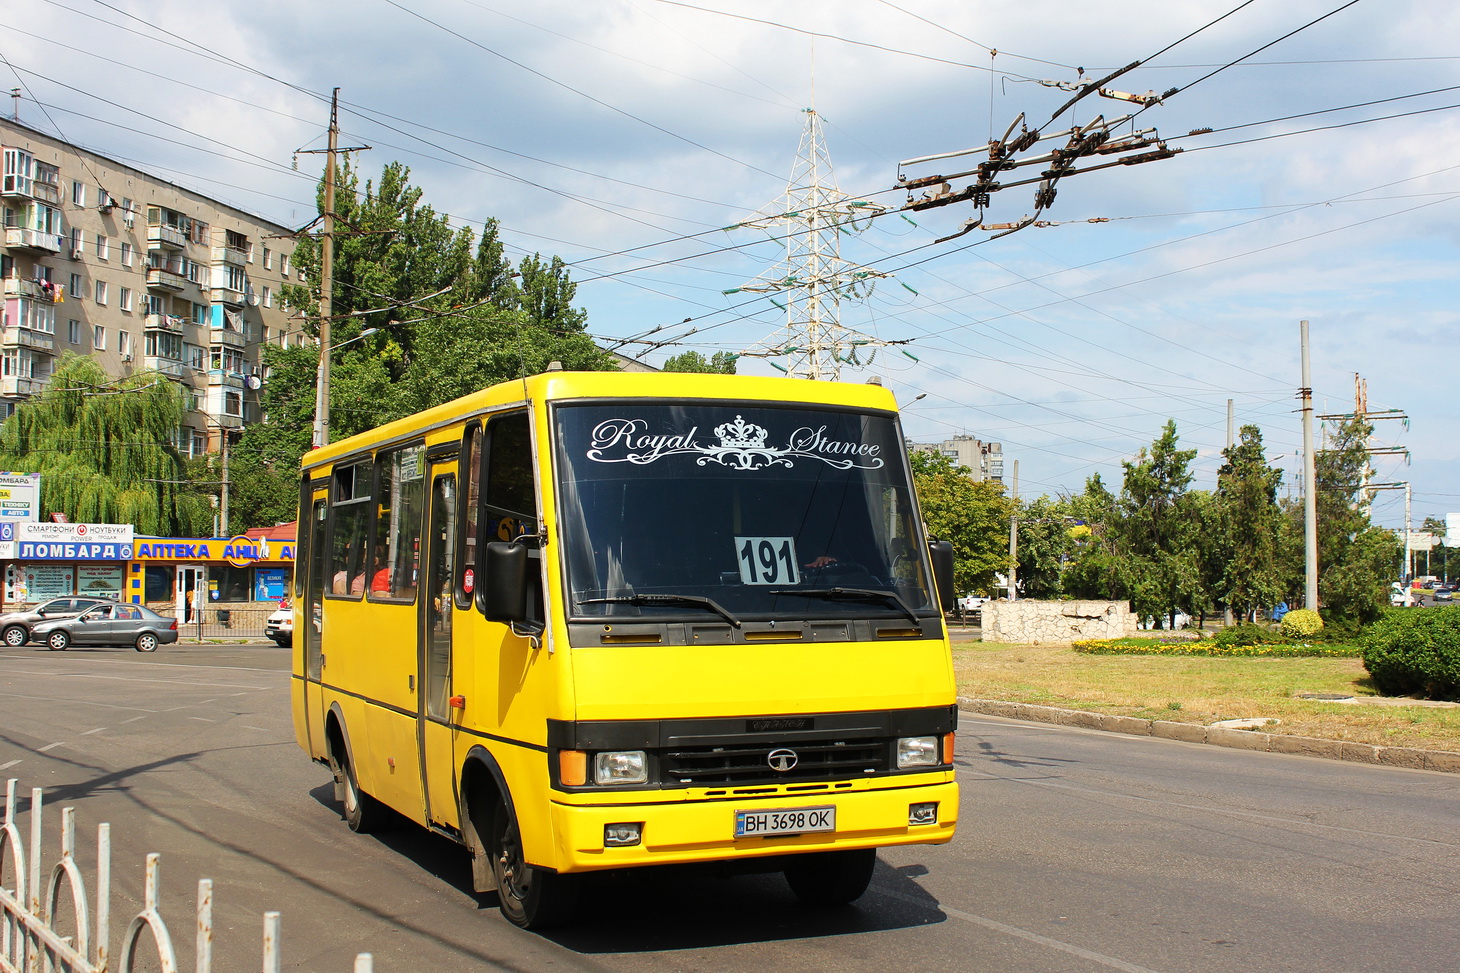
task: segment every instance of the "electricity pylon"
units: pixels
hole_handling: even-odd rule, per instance
[[[784,295],[787,318],[786,327],[741,355],[786,359],[785,372],[794,377],[838,380],[842,364],[857,366],[871,363],[858,357],[861,350],[886,344],[843,327],[840,322],[840,302],[868,297],[876,280],[887,274],[853,264],[840,256],[841,233],[861,230],[886,207],[867,201],[854,199],[837,189],[818,113],[809,107],[797,157],[785,194],[760,215],[737,226],[759,228],[785,244],[786,258],[771,271],[727,293],[746,292]]]

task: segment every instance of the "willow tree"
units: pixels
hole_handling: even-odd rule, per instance
[[[139,534],[166,536],[199,536],[210,532],[212,515],[209,497],[187,485],[184,461],[173,443],[186,411],[186,390],[159,374],[145,371],[114,380],[92,358],[66,355],[43,392],[20,406],[0,427],[0,469],[41,474],[41,513],[62,513],[74,522],[132,524]]]

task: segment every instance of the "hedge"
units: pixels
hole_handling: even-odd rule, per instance
[[[1162,642],[1154,640],[1120,639],[1078,641],[1073,643],[1074,651],[1092,654],[1109,654],[1253,658],[1352,657],[1361,654],[1358,646],[1344,644],[1271,642],[1251,644],[1220,644],[1214,639]]]
[[[1460,605],[1424,608],[1390,609],[1368,629],[1363,638],[1363,661],[1378,691],[1384,695],[1409,696],[1455,701],[1460,699]]]

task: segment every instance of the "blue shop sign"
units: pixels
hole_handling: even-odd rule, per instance
[[[16,543],[16,560],[24,561],[73,560],[95,560],[126,561],[131,560],[133,553],[133,544],[92,542],[75,542],[21,541]]]

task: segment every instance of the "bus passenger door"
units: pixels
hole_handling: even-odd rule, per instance
[[[426,803],[426,822],[457,827],[455,728],[462,711],[451,706],[453,678],[453,584],[456,556],[457,483],[454,459],[449,467],[444,463],[433,464],[424,557],[425,572],[419,598],[419,712],[421,767]]]
[[[296,562],[296,571],[304,571],[304,584],[295,586],[293,647],[303,662],[302,690],[304,699],[304,729],[308,737],[308,752],[315,757],[326,757],[327,747],[324,735],[324,710],[322,680],[325,660],[321,642],[321,625],[323,613],[323,577],[326,561],[326,493],[318,492],[310,495],[307,518],[299,527],[304,556],[303,563]]]

